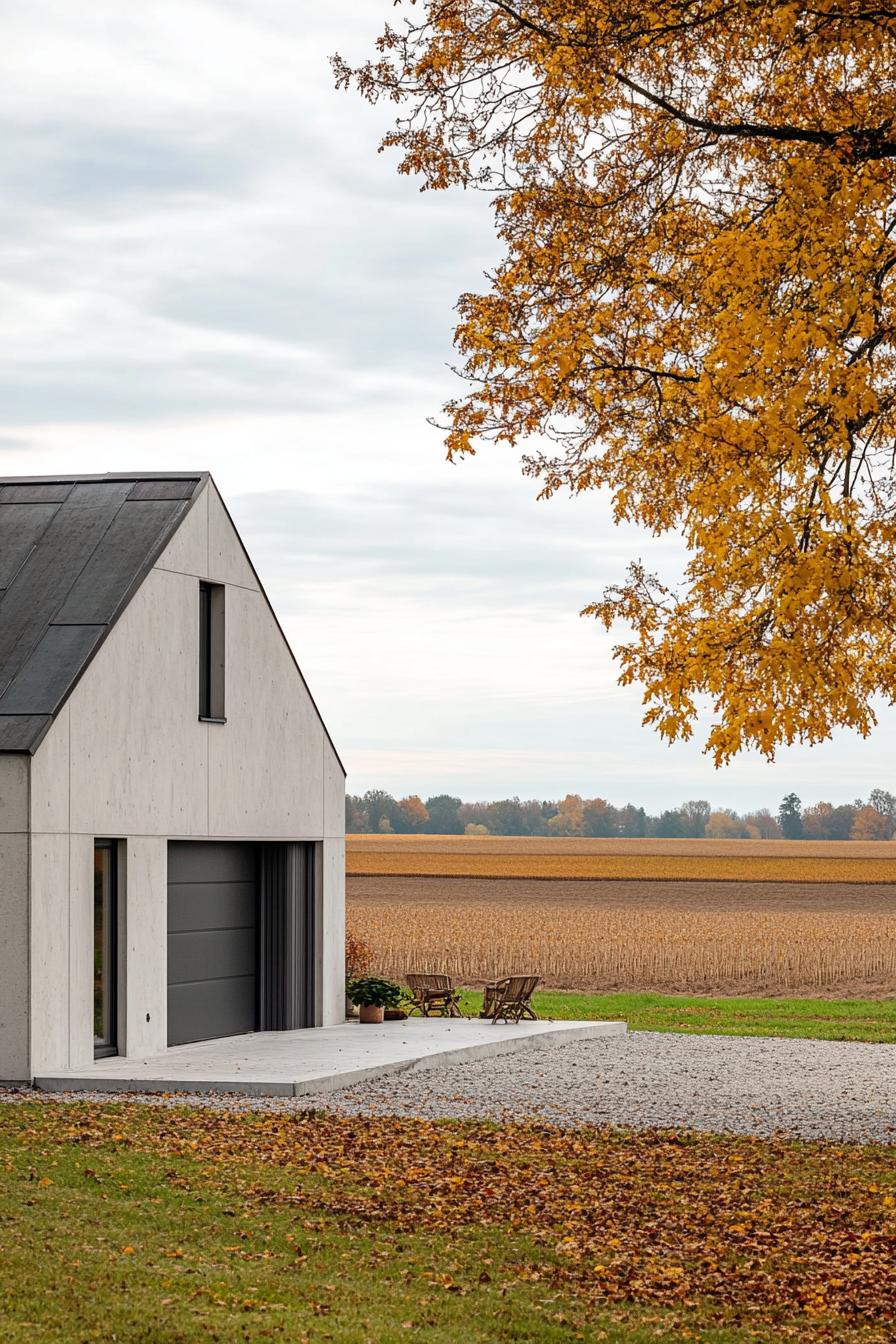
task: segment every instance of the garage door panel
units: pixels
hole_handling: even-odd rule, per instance
[[[168,950],[168,979],[170,985],[215,980],[229,977],[254,975],[256,962],[255,934],[254,925],[248,929],[203,930],[169,935]]]
[[[256,989],[256,979],[253,975],[248,977],[169,986],[168,993],[169,1045],[185,1044],[193,1041],[246,1033],[246,1020],[254,1021]]]
[[[257,878],[257,852],[255,846],[228,842],[202,841],[171,841],[168,850],[168,883],[195,883],[246,881],[256,882]]]
[[[255,1031],[258,1018],[257,949],[258,941],[258,851],[255,845],[237,843],[169,842],[168,925],[168,1040],[171,1045]]]
[[[209,883],[169,883],[168,891],[169,909],[168,930],[170,934],[197,930],[254,927],[256,920],[256,887],[252,882],[220,884]]]

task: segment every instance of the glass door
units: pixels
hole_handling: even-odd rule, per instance
[[[117,917],[116,851],[115,842],[108,840],[96,840],[94,852],[94,1057],[112,1056],[117,1053],[116,1027]]]

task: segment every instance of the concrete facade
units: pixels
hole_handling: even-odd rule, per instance
[[[169,839],[313,841],[319,848],[318,1026],[343,1021],[344,871],[344,776],[338,757],[213,482],[209,481],[119,617],[33,755],[0,755],[0,911],[4,932],[0,966],[0,1080],[13,1080],[87,1065],[93,1061],[93,845],[97,837],[118,841],[118,1051],[128,1057],[156,1054],[166,1049],[166,947],[167,843]],[[226,723],[200,721],[197,711],[198,581],[225,585]]]

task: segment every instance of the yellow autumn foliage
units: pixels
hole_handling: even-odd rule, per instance
[[[644,687],[645,721],[668,740],[690,737],[701,704],[715,710],[706,745],[718,764],[748,746],[770,757],[781,743],[821,741],[840,725],[866,734],[875,722],[874,696],[896,703],[896,515],[892,456],[896,435],[896,13],[843,0],[816,7],[748,0],[623,4],[618,0],[398,0],[399,21],[384,32],[375,61],[355,71],[336,58],[337,80],[397,105],[398,120],[384,145],[402,150],[401,171],[419,175],[427,188],[482,187],[492,202],[503,255],[484,293],[462,295],[456,340],[471,390],[445,408],[449,453],[457,458],[487,440],[529,447],[525,465],[545,493],[600,489],[618,522],[683,537],[689,553],[683,574],[655,578],[642,562],[585,610],[609,625],[621,619],[634,635],[616,649],[623,681]]]

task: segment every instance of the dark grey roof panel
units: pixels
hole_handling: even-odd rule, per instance
[[[62,486],[68,484],[96,482],[104,483],[126,481],[133,483],[143,481],[191,480],[197,483],[208,479],[208,472],[186,471],[182,472],[123,472],[59,474],[43,476],[0,476],[0,486],[11,485],[16,486],[46,483]]]
[[[0,589],[7,588],[48,526],[60,505],[55,502],[41,503],[23,502],[16,506],[8,505],[0,511]]]
[[[57,511],[28,560],[8,588],[0,608],[0,694],[11,679],[17,675],[103,536],[128,493],[130,485],[125,483],[76,485],[69,497]],[[4,514],[0,511],[0,528]]]
[[[0,713],[0,751],[24,751],[23,742],[37,744],[52,720],[50,715],[8,715]]]
[[[19,503],[61,503],[68,497],[73,487],[73,482],[28,482],[30,483],[0,485],[0,504]]]
[[[101,541],[76,580],[54,620],[61,623],[108,623],[128,594],[135,575],[143,572],[148,558],[158,547],[159,539],[172,533],[177,521],[186,511],[187,503],[181,500],[128,500],[120,508]]]
[[[128,500],[186,500],[190,498],[195,487],[195,478],[185,480],[172,480],[140,481],[133,486],[128,496]]]
[[[0,480],[0,751],[33,752],[116,618],[153,565],[208,480],[205,473],[116,474],[108,476]]]
[[[38,715],[55,713],[65,696],[70,686],[105,631],[105,625],[51,625],[12,683],[0,698],[0,714]]]

